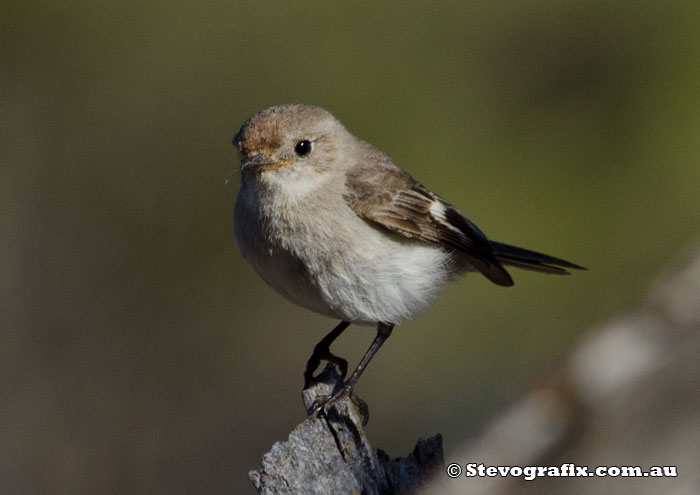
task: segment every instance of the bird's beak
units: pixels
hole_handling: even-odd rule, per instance
[[[262,172],[279,168],[290,164],[292,160],[282,160],[274,161],[262,153],[249,157],[241,157],[241,170],[250,170],[256,173]]]

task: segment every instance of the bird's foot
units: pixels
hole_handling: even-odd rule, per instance
[[[315,400],[311,410],[310,418],[327,417],[330,410],[338,405],[342,400],[349,399],[357,407],[362,417],[362,427],[367,425],[369,418],[369,408],[366,402],[353,393],[353,386],[345,384],[339,390],[332,395],[319,397]]]

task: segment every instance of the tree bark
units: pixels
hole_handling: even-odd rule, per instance
[[[442,438],[439,434],[426,440],[419,439],[412,453],[405,458],[391,460],[382,450],[376,450],[370,445],[362,426],[362,417],[357,407],[351,399],[345,398],[333,405],[326,415],[308,418],[292,431],[287,441],[274,444],[271,450],[264,455],[259,469],[250,472],[249,477],[259,494],[271,495],[294,494],[304,495],[353,493],[372,495],[412,494],[444,467]],[[316,383],[302,393],[307,411],[311,411],[317,398],[325,397],[341,387],[343,382],[332,364],[328,364]]]

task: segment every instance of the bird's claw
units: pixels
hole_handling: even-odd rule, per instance
[[[345,385],[331,396],[324,396],[316,398],[312,407],[310,417],[316,419],[320,417],[328,417],[329,411],[341,401],[347,398],[358,408],[362,418],[362,426],[366,426],[369,419],[369,409],[366,402],[353,393],[353,388],[349,385]]]

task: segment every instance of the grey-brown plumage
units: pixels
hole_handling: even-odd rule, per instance
[[[440,245],[462,252],[472,266],[496,284],[506,286],[514,285],[512,279],[496,258],[496,252],[484,234],[462,214],[447,202],[428,190],[407,173],[394,165],[388,163],[381,167],[371,166],[356,167],[348,172],[346,183],[348,189],[345,196],[349,204],[358,215],[380,226],[409,238],[417,239],[431,244]],[[441,218],[435,214],[438,210],[445,215]]]
[[[234,236],[244,257],[269,284],[294,303],[342,321],[316,348],[307,366],[306,379],[310,380],[320,359],[330,360],[345,368],[344,360],[330,353],[329,346],[350,322],[377,324],[378,336],[346,384],[345,391],[349,392],[376,351],[389,336],[394,325],[427,309],[444,286],[458,275],[476,270],[498,285],[511,286],[513,281],[503,265],[556,274],[566,274],[566,268],[581,268],[575,264],[543,254],[492,241],[459,210],[418,182],[377,148],[355,137],[328,112],[320,108],[301,105],[282,105],[259,112],[246,121],[233,140],[241,156],[241,185],[234,213]]]

